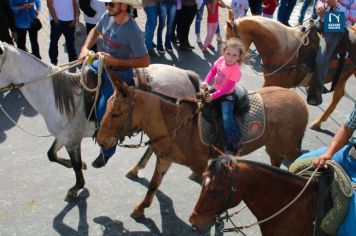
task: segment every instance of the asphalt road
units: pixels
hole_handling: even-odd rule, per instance
[[[88,170],[84,172],[87,187],[79,195],[78,199],[70,203],[63,201],[65,194],[75,181],[73,171],[55,163],[50,163],[46,156],[47,151],[53,141],[53,137],[47,138],[38,138],[25,133],[15,126],[0,112],[0,235],[163,235],[198,235],[192,232],[188,220],[200,192],[200,186],[188,179],[190,172],[188,168],[174,164],[167,173],[154,199],[151,207],[146,210],[144,219],[134,220],[130,215],[133,205],[143,199],[155,165],[155,157],[150,160],[146,169],[140,171],[140,179],[132,180],[125,177],[128,168],[136,163],[143,153],[144,149],[120,149],[110,161],[106,167],[99,169],[92,168],[90,164],[97,156],[99,149],[90,138],[84,139],[82,145],[82,159],[88,163]],[[309,150],[323,146],[329,143],[334,133],[343,122],[347,113],[351,108],[356,95],[356,87],[355,78],[351,78],[347,84],[346,94],[329,120],[323,124],[321,131],[307,130],[303,142],[303,149]],[[19,125],[36,134],[49,134],[41,116],[32,108],[28,104],[18,91],[13,91],[0,96],[0,103],[11,116]],[[157,62],[171,64],[183,68],[196,70],[203,78],[217,57],[218,53],[203,55],[195,44],[196,48],[192,53],[182,52],[175,50],[173,54],[167,54],[160,58],[153,59],[153,63]],[[248,65],[244,65],[241,84],[251,91],[260,87],[263,81],[262,75]],[[242,225],[255,222],[254,216],[246,209],[234,220],[236,225]],[[330,99],[330,95],[324,95],[324,104],[319,107],[309,107],[310,117],[310,122],[318,117],[325,108]],[[264,147],[243,158],[269,163]],[[248,235],[261,235],[258,226],[244,231]],[[48,30],[42,33],[41,46],[48,42]],[[48,61],[46,47],[42,46],[41,50],[44,60]],[[305,90],[298,88],[294,90],[305,99]],[[213,229],[205,235],[221,234]],[[62,55],[60,59],[61,64],[66,62],[66,56]],[[138,142],[138,137],[131,139],[133,143]],[[191,43],[195,42],[192,32]],[[60,154],[67,155],[63,149]]]

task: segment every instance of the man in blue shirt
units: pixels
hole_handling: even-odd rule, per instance
[[[340,127],[333,139],[326,152],[318,158],[313,161],[313,162],[315,166],[319,166],[326,167],[325,161],[330,160],[331,160],[333,155],[339,150],[347,144],[352,135],[356,129],[356,103],[355,101],[353,109],[350,114],[344,125]],[[354,145],[356,145],[355,142]]]

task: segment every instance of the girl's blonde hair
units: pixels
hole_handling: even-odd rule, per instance
[[[244,47],[242,43],[239,39],[235,37],[231,37],[231,39],[230,37],[222,47],[221,52],[223,54],[224,54],[227,48],[230,47],[234,47],[238,48],[239,52],[239,57],[238,61],[240,65],[241,64],[245,61],[245,52]]]

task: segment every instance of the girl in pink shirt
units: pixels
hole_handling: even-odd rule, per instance
[[[242,43],[236,38],[230,38],[222,48],[222,56],[216,60],[213,66],[202,83],[201,88],[205,90],[210,82],[214,81],[213,87],[215,91],[207,96],[206,101],[209,102],[216,99],[219,99],[221,105],[221,109],[226,143],[226,151],[233,153],[237,152],[238,143],[240,139],[240,132],[233,113],[234,103],[234,98],[236,97],[235,86],[240,80],[241,76],[240,64],[244,61],[244,52]]]

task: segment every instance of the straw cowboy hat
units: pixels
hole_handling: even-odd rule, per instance
[[[135,8],[137,9],[141,9],[142,7],[141,0],[98,0],[101,2],[113,2],[122,3],[130,5]]]

